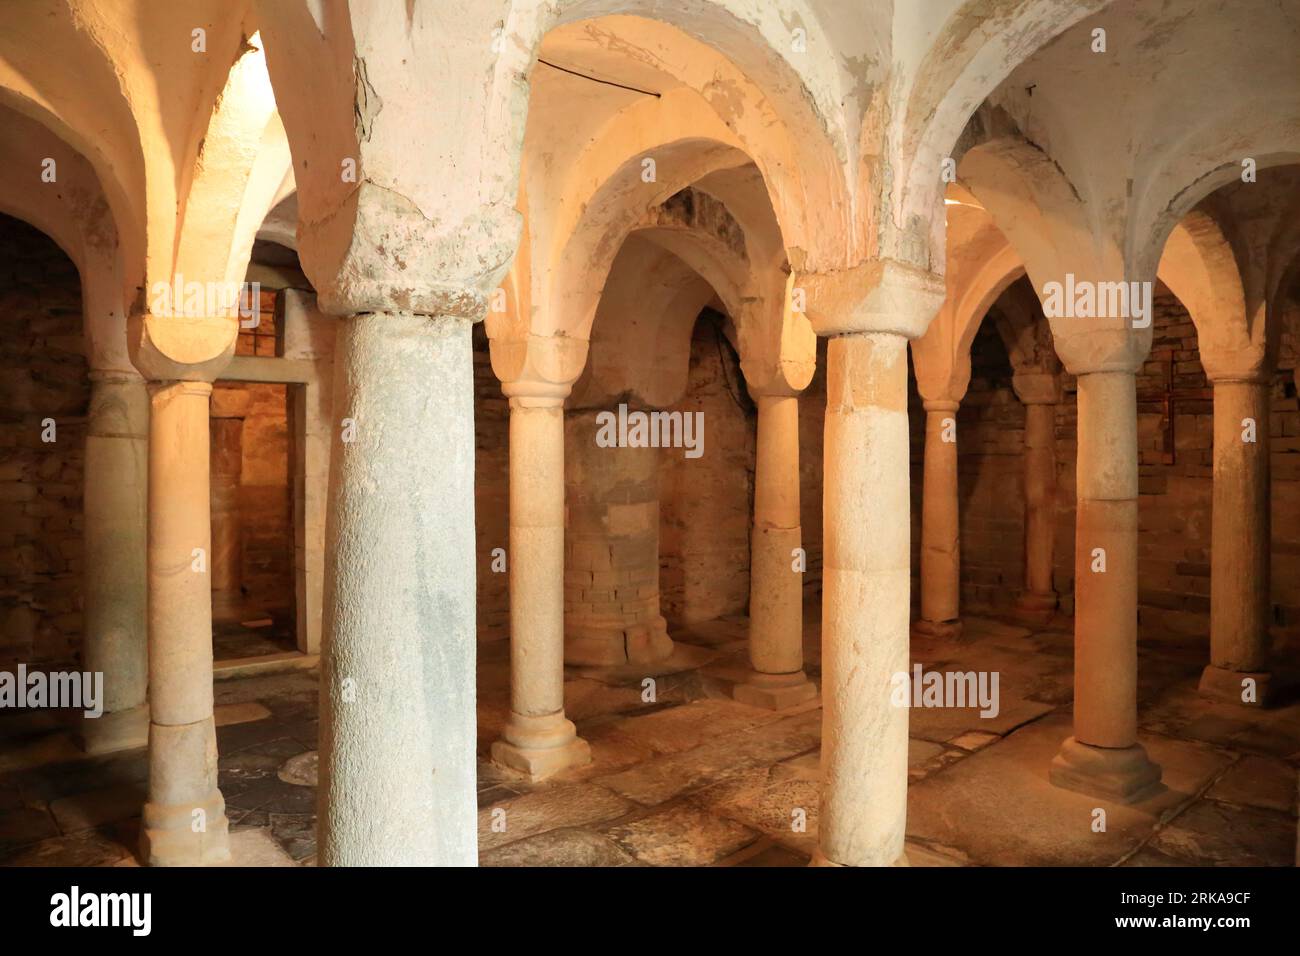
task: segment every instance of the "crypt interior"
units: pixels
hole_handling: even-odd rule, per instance
[[[1300,4],[1291,0],[679,0],[409,0],[33,0],[0,6],[0,343],[0,864],[79,866],[1295,866],[1300,725]],[[102,674],[101,715],[77,706],[22,706],[19,674]]]

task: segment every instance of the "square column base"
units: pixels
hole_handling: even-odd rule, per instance
[[[567,743],[560,746],[540,748],[520,747],[506,740],[497,740],[492,744],[491,755],[493,762],[505,768],[527,775],[531,781],[536,782],[570,767],[584,766],[591,763],[590,746],[586,740],[575,736]]]
[[[1233,671],[1208,664],[1204,669],[1198,687],[1199,693],[1203,696],[1216,701],[1244,706],[1267,706],[1274,691],[1272,674],[1268,672],[1245,672]],[[1247,698],[1247,687],[1242,685],[1248,679],[1254,681],[1253,700]]]
[[[944,640],[960,640],[963,629],[962,621],[958,619],[940,622],[930,621],[922,618],[912,623],[912,632],[919,635]]]
[[[815,699],[818,694],[817,686],[801,671],[794,674],[770,675],[754,672],[746,682],[736,684],[733,690],[733,697],[737,702],[751,706],[776,711],[787,709]]]
[[[525,774],[533,781],[537,781],[570,767],[586,765],[591,762],[590,745],[576,734],[576,726],[560,711],[540,715],[528,715],[512,712],[503,732],[503,737],[492,744],[491,753],[493,761],[504,768]]]
[[[218,790],[201,803],[192,805],[168,806],[146,803],[143,810],[141,825],[141,856],[144,863],[151,866],[206,866],[230,862],[229,823],[224,811],[224,799]],[[194,830],[194,810],[203,810],[205,827],[199,833]]]
[[[1083,744],[1071,736],[1063,744],[1061,749],[1052,762],[1049,774],[1050,782],[1057,787],[1124,804],[1139,802],[1159,792],[1161,788],[1161,767],[1149,759],[1144,748],[1139,744],[1124,748],[1104,748]]]
[[[1050,622],[1055,615],[1058,607],[1059,599],[1055,592],[1039,593],[1028,591],[1022,593],[1015,603],[1012,608],[1012,616],[1030,626],[1043,626]]]

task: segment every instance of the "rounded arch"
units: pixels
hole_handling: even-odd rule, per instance
[[[1249,345],[1246,295],[1233,248],[1215,218],[1203,211],[1193,210],[1184,216],[1171,231],[1158,264],[1157,276],[1177,297],[1187,310],[1195,326],[1202,351],[1208,348],[1242,348]]]
[[[1192,209],[1221,187],[1242,180],[1244,159],[1251,159],[1255,170],[1300,163],[1300,106],[1293,102],[1270,113],[1268,127],[1243,130],[1238,116],[1210,116],[1189,130],[1182,141],[1169,147],[1151,171],[1147,188],[1135,201],[1134,214],[1130,219],[1130,236],[1139,256],[1135,268],[1153,271],[1157,268],[1170,234]],[[1145,242],[1139,241],[1142,236],[1151,237]]]
[[[966,124],[978,107],[1022,62],[1078,22],[1110,5],[1115,0],[1028,0],[990,4],[979,0],[963,0],[934,35],[928,28],[929,13],[897,4],[904,21],[897,31],[903,35],[923,38],[918,49],[898,52],[912,64],[912,80],[894,150],[895,168],[902,170],[885,201],[894,214],[884,219],[898,224],[903,235],[882,238],[883,254],[924,265],[917,257],[927,251],[929,268],[940,273],[945,269],[944,216],[937,214],[946,184],[940,179],[944,159],[951,157]],[[924,238],[927,250],[907,250]],[[928,235],[920,234],[928,222]]]
[[[588,362],[574,387],[569,407],[588,407],[628,399],[654,407],[666,407],[675,403],[686,388],[691,334],[700,312],[718,297],[711,284],[682,259],[648,239],[633,234],[626,239],[611,268],[606,293],[601,297],[600,310],[593,326]]]
[[[652,184],[647,194],[639,154],[627,159],[585,204],[582,217],[564,241],[561,252],[553,258],[550,274],[534,275],[534,292],[539,281],[550,280],[549,307],[542,321],[548,325],[546,332],[563,330],[565,334],[588,337],[606,278],[626,236],[631,232],[647,208],[652,208],[717,169],[747,164],[750,158],[732,146],[708,140],[688,139],[666,144],[655,151],[666,176]]]
[[[497,88],[492,116],[512,128],[508,141],[523,142],[525,117],[519,110],[517,76],[531,76],[546,39],[581,37],[592,46],[616,47],[639,64],[652,66],[668,85],[694,96],[751,156],[767,180],[787,244],[816,268],[842,265],[847,253],[852,255],[863,214],[851,175],[856,147],[843,102],[852,79],[837,57],[800,56],[791,50],[791,24],[799,24],[811,48],[835,49],[809,4],[801,3],[783,11],[726,0],[686,0],[670,5],[644,0],[563,0],[544,15],[529,0],[517,0],[505,25],[505,34],[514,39],[494,71]],[[887,63],[883,37],[868,41],[881,47],[873,62]]]

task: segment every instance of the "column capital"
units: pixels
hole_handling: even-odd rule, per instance
[[[166,392],[173,392],[181,394],[209,397],[213,394],[213,387],[210,382],[187,380],[165,380],[161,381],[149,381],[147,385],[151,398]]]
[[[513,205],[491,204],[481,207],[474,216],[448,230],[440,217],[430,219],[413,200],[363,177],[355,190],[325,220],[299,223],[299,241],[303,264],[323,311],[339,316],[373,312],[403,312],[480,321],[486,313],[488,298],[506,273],[517,247],[523,219]]]
[[[960,404],[960,400],[948,399],[927,399],[923,400],[923,408],[928,413],[954,412],[958,411]]]
[[[585,367],[588,350],[588,340],[558,335],[541,336],[530,333],[526,335],[491,339],[489,344],[492,369],[502,384],[502,390],[514,407],[542,407],[548,404],[562,404]]]
[[[748,390],[751,397],[757,404],[766,401],[785,399],[798,399],[803,391],[780,380],[767,382],[760,386],[748,386]]]
[[[135,312],[130,317],[127,324],[129,354],[132,362],[145,379],[152,382],[190,381],[211,383],[220,375],[233,355],[239,327],[238,315],[196,317],[163,315],[146,312]]]
[[[914,266],[887,259],[876,259],[842,270],[804,275],[796,279],[794,288],[803,288],[806,294],[806,314],[818,335],[829,336],[869,332],[892,333],[911,339],[921,336],[941,307],[948,293],[944,276]]]

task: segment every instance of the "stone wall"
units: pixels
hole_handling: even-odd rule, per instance
[[[749,602],[750,528],[752,522],[757,410],[747,393],[738,357],[723,334],[723,316],[707,310],[695,325],[691,346],[689,379],[685,396],[671,411],[703,414],[704,432],[703,456],[687,459],[681,449],[660,449],[660,576],[661,612],[671,625],[707,621],[725,615],[745,614]]]
[[[291,476],[289,472],[291,436],[287,412],[286,384],[249,384],[244,386],[250,399],[243,432],[243,457],[239,495],[242,542],[242,578],[245,591],[250,601],[268,611],[291,611],[294,605],[294,538]]]
[[[76,267],[51,239],[16,219],[0,216],[0,555],[0,668],[11,668],[18,663],[64,663],[77,659],[81,642],[82,500],[85,424],[90,392],[83,340],[80,282]],[[54,442],[41,441],[44,419],[54,419]]]
[[[1137,381],[1140,485],[1139,518],[1139,616],[1144,636],[1203,638],[1209,633],[1209,584],[1212,483],[1213,392],[1198,358],[1196,329],[1182,304],[1161,285],[1155,297],[1153,347]],[[972,383],[958,415],[963,607],[971,612],[1005,610],[1023,587],[1023,442],[1024,410],[1011,387],[1011,368],[993,322],[985,319],[972,347]],[[1274,383],[1270,425],[1271,439],[1273,538],[1272,592],[1275,626],[1288,630],[1300,626],[1300,415],[1293,378],[1295,359],[1291,343],[1284,338]],[[1054,581],[1066,611],[1072,611],[1077,405],[1075,381],[1066,374],[1064,402],[1057,409],[1056,448],[1058,466]],[[913,466],[913,553],[918,553],[924,419],[919,400],[913,393],[911,411]]]

